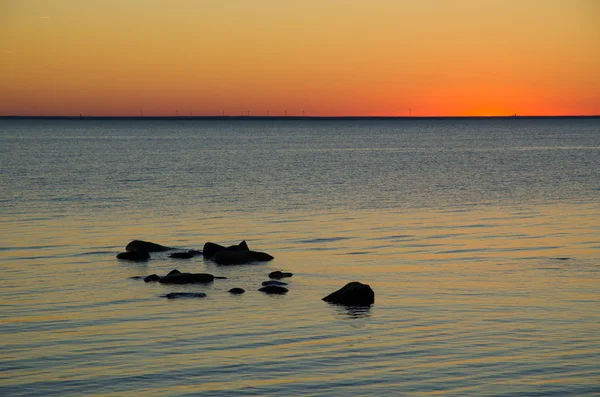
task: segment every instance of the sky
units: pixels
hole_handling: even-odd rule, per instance
[[[305,0],[301,1],[251,0],[0,0],[0,115],[197,115],[222,115],[395,116],[600,115],[600,1],[592,0]]]

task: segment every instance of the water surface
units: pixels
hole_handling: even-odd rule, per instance
[[[0,394],[14,396],[89,396],[373,395],[581,396],[600,393],[600,292],[600,120],[498,120],[322,121],[155,121],[1,120],[0,253],[5,278],[2,284]],[[183,262],[158,253],[147,263],[130,264],[114,258],[134,238],[185,248],[201,249],[206,240],[230,245],[246,238],[250,247],[274,254],[273,262],[222,268],[199,257]],[[345,308],[327,304],[319,299],[354,279],[372,285],[377,302],[369,308]],[[229,277],[207,286],[168,286],[147,283],[129,277],[165,272],[174,268]],[[256,291],[272,270],[293,271],[287,296],[268,296]],[[168,301],[159,295],[175,291],[206,292],[207,298]],[[235,286],[248,290],[239,297],[226,293]]]

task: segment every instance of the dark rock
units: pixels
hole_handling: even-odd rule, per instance
[[[233,288],[228,291],[229,292],[233,294],[241,294],[245,292],[246,291],[242,288],[241,288],[235,287],[237,288]]]
[[[176,274],[181,274],[181,273],[178,269],[174,269],[170,271],[167,275],[168,276]]]
[[[352,282],[345,285],[345,286],[323,298],[324,301],[337,304],[361,306],[370,305],[374,303],[374,292],[369,285],[358,282]]]
[[[245,240],[236,245],[232,245],[227,247],[226,249],[231,250],[244,251],[248,251],[249,249],[249,248]]]
[[[145,261],[150,259],[150,255],[148,252],[144,251],[135,251],[131,252],[124,252],[120,253],[115,257],[122,260],[137,261]]]
[[[155,252],[162,252],[167,251],[175,249],[173,248],[164,246],[150,242],[143,241],[139,240],[132,240],[126,247],[126,251],[132,252],[136,251]]]
[[[174,293],[169,293],[161,296],[169,299],[186,298],[202,298],[208,296],[204,293],[199,293],[181,292],[178,292]]]
[[[159,281],[161,277],[155,274],[152,274],[145,277],[144,280],[146,283],[149,282],[154,282]]]
[[[133,276],[128,279],[140,280],[145,278],[145,276]]]
[[[170,258],[183,259],[189,259],[193,257],[194,257],[194,255],[188,252],[176,252],[169,255]]]
[[[259,291],[269,294],[284,294],[288,292],[288,289],[284,287],[280,286],[276,286],[270,285],[272,286],[266,286],[259,289]]]
[[[203,254],[205,258],[211,258],[214,254],[218,252],[226,249],[227,248],[216,243],[208,242],[204,244],[203,249]]]
[[[271,255],[261,252],[246,250],[233,250],[227,249],[216,252],[211,259],[216,263],[222,265],[236,265],[243,264],[260,261],[268,261],[274,259]]]
[[[176,274],[170,274],[157,281],[162,284],[178,284],[201,283],[210,283],[214,281],[214,276],[210,274],[202,273],[178,273]]]
[[[194,250],[188,250],[188,253],[194,256],[198,256],[203,255],[203,252],[202,251]]]
[[[280,281],[274,280],[268,280],[270,281],[266,281],[262,282],[262,285],[265,286],[283,286],[288,285],[288,283]]]
[[[561,260],[566,261],[564,260],[569,260],[572,258],[566,257],[558,257],[554,259],[559,260]]]
[[[288,272],[274,271],[269,274],[268,277],[274,279],[279,279],[293,276],[293,273]]]

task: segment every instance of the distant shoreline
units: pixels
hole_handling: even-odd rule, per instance
[[[304,121],[320,121],[337,120],[341,121],[380,120],[400,120],[404,121],[413,120],[476,120],[501,119],[599,119],[600,115],[583,115],[537,116],[424,116],[314,116],[85,116],[0,116],[0,120],[109,120],[156,121],[160,120],[179,121],[217,121],[221,120],[228,121],[277,121],[281,120]]]

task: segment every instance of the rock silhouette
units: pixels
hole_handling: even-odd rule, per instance
[[[239,244],[226,247],[215,243],[209,242],[205,243],[203,250],[204,257],[212,260],[216,263],[222,265],[237,265],[260,261],[269,261],[273,259],[273,256],[263,252],[250,250],[245,240],[239,243]]]
[[[276,280],[270,280],[262,282],[262,286],[284,286],[288,285],[288,283]]]
[[[133,240],[125,247],[126,251],[132,252],[136,251],[155,252],[162,252],[172,250],[174,250],[174,248],[164,246],[155,243],[138,240]]]
[[[125,252],[119,253],[116,257],[117,259],[133,261],[145,261],[150,259],[150,254],[146,251],[127,251],[129,252]]]
[[[236,287],[229,290],[228,292],[232,294],[241,294],[245,292],[246,291],[242,288],[240,288]]]
[[[352,282],[345,285],[345,286],[323,298],[324,301],[337,304],[361,306],[366,305],[370,305],[374,303],[374,292],[369,285],[358,282]]]
[[[158,282],[162,284],[179,284],[202,283],[210,283],[214,281],[214,277],[212,274],[202,273],[179,273],[171,274],[171,273],[159,279]]]
[[[168,293],[164,295],[160,296],[163,297],[170,299],[187,298],[202,298],[208,296],[204,293],[197,293],[181,292],[177,292],[175,293]]]
[[[144,280],[146,283],[149,282],[155,282],[159,280],[160,280],[161,277],[156,274],[152,274],[145,277]]]
[[[284,294],[288,292],[287,288],[280,286],[276,286],[271,285],[260,288],[259,291],[269,294]]]
[[[189,259],[194,257],[194,255],[188,251],[189,252],[178,252],[172,253],[168,256],[171,258],[180,259]]]
[[[293,276],[293,273],[288,272],[274,271],[269,274],[268,277],[274,279],[279,279]]]

